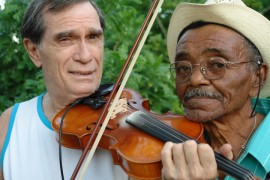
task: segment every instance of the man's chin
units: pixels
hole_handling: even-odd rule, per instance
[[[87,91],[73,91],[71,94],[72,99],[76,100],[77,99],[89,96],[95,92],[95,90],[89,90]]]
[[[96,91],[99,87],[99,84],[90,85],[88,84],[81,84],[83,85],[79,85],[73,88],[75,89],[73,90],[74,94],[75,94],[81,97],[84,96],[82,97],[88,96],[96,92]]]
[[[192,121],[202,123],[211,121],[216,118],[212,118],[215,117],[212,113],[201,110],[193,110],[185,109],[185,113],[187,118]]]

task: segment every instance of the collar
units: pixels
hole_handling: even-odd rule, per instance
[[[270,172],[270,137],[270,114],[268,111],[268,114],[262,122],[251,138],[248,144],[247,145],[245,150],[237,161],[240,165],[241,164],[246,167],[255,170],[255,175],[257,170],[260,171],[263,171],[258,169],[261,168],[259,167],[263,168],[265,173]],[[246,165],[245,162],[249,162]],[[258,166],[258,162],[260,165],[262,166]]]

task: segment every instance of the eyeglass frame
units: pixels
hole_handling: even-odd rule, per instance
[[[223,75],[221,77],[215,78],[211,79],[213,78],[208,78],[205,76],[206,72],[206,68],[201,66],[201,64],[205,62],[205,61],[209,61],[210,60],[211,62],[211,57],[210,59],[206,59],[201,62],[202,63],[197,64],[193,64],[188,61],[184,60],[186,61],[177,61],[173,63],[171,63],[169,69],[172,76],[173,78],[174,76],[176,80],[176,68],[175,64],[179,63],[180,62],[186,62],[190,64],[191,69],[190,74],[186,81],[178,82],[181,83],[185,83],[189,81],[193,73],[195,68],[193,67],[196,66],[200,66],[200,71],[204,77],[205,79],[210,80],[215,80],[220,79],[225,76],[226,68],[229,66],[227,65],[231,65],[240,64],[253,62],[252,60],[248,61],[238,62],[230,62],[220,57],[214,57],[217,58],[223,61],[225,69]],[[175,74],[175,76],[172,71],[174,70]]]

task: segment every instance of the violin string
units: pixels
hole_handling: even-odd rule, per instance
[[[169,131],[169,128],[165,126],[159,121],[155,122],[149,121],[149,118],[148,116],[144,116],[147,118],[143,118],[144,120],[148,120],[148,121],[145,121],[142,125],[148,128],[153,131],[153,135],[157,136],[157,138],[159,138],[163,139],[167,141],[171,141],[176,143],[177,142],[183,142],[189,139],[182,134],[177,135],[171,134],[173,133],[177,133],[173,131]],[[150,124],[147,124],[148,123]]]
[[[168,139],[165,141],[171,141],[177,143],[185,141],[192,138],[190,138],[177,131],[166,124],[156,119],[149,115],[150,116],[145,116],[144,120],[147,120],[142,124],[145,128],[146,127],[154,134],[151,134],[158,137],[156,138],[160,138],[160,135],[163,136],[167,134],[167,136],[166,138],[162,137],[163,140]],[[230,172],[236,175],[238,175],[233,172],[235,171],[241,174],[240,177],[247,176],[249,176],[248,180],[254,178],[254,175],[252,173],[240,166],[236,163],[233,161],[229,160],[225,158],[219,154],[215,152],[216,162],[217,160],[218,164],[224,166],[222,167],[227,169],[225,170],[234,170]],[[198,141],[195,142],[199,143]]]

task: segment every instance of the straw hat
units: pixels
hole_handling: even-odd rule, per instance
[[[243,35],[253,43],[258,49],[262,56],[264,62],[269,66],[270,64],[270,21],[262,15],[254,10],[248,7],[240,0],[209,0],[204,4],[181,3],[177,6],[171,18],[169,27],[168,32],[167,41],[168,53],[171,64],[174,60],[176,51],[177,39],[181,31],[187,26],[193,22],[201,20],[207,22],[211,22],[225,25],[234,29]],[[260,97],[265,97],[270,96],[270,73],[268,73],[268,78],[261,92]]]

